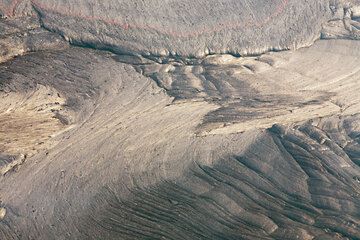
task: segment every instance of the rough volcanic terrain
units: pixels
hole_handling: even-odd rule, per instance
[[[271,0],[206,0],[157,1],[110,0],[0,0],[0,239],[56,239],[261,239],[294,240],[360,239],[360,1],[334,0]]]

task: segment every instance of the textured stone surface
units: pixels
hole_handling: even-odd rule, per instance
[[[267,1],[263,0],[223,1],[188,0],[176,1],[172,0],[162,1],[130,1],[108,0],[104,1],[94,0],[87,1],[43,0],[0,0],[0,13],[10,18],[27,15],[38,16],[45,27],[60,34],[69,41],[76,44],[111,50],[119,53],[179,57],[201,57],[209,54],[226,53],[237,55],[252,55],[274,50],[281,50],[294,49],[311,45],[317,38],[359,38],[359,8],[360,2],[356,0],[325,0],[315,1],[279,0]]]
[[[360,14],[357,3],[345,1],[165,1],[161,2],[119,1],[20,1],[0,0],[0,13],[8,18],[0,20],[1,65],[0,70],[0,239],[278,239],[360,239],[360,67],[360,44],[356,37]],[[245,57],[238,54],[293,48],[313,44],[308,48]],[[132,54],[119,54],[68,45],[58,34],[70,42],[83,46],[107,49],[116,52],[126,51]],[[202,55],[210,53],[229,52],[233,54]],[[181,56],[165,56],[172,52]],[[41,25],[55,32],[46,31]]]
[[[51,49],[53,50],[58,49],[62,49],[67,47],[67,43],[58,35],[47,31],[41,28],[40,24],[38,19],[34,17],[18,17],[18,18],[0,21],[0,63],[7,61],[17,56],[22,55],[28,52],[32,52]]]
[[[271,90],[274,96],[265,106],[262,97],[252,100],[253,104],[239,104],[239,110],[244,107],[255,112],[265,107],[266,113],[237,121],[218,110],[227,105],[235,91],[221,93],[220,87],[203,94],[217,94],[219,100],[188,95],[180,100],[175,100],[187,85],[181,85],[178,92],[158,87],[157,82],[138,73],[159,64],[145,59],[114,55],[86,49],[73,48],[63,51],[33,53],[16,59],[2,66],[2,89],[8,92],[28,92],[40,85],[55,89],[66,101],[61,107],[73,111],[73,119],[68,130],[47,140],[47,148],[29,158],[13,171],[9,171],[1,180],[1,201],[6,214],[0,225],[0,239],[23,239],[34,237],[38,239],[141,239],[152,238],[181,239],[327,239],[359,239],[359,147],[359,75],[355,67],[358,60],[358,42],[342,40],[320,42],[310,48],[294,52],[285,52],[260,56],[263,61],[222,56],[205,59],[201,63],[211,68],[227,71],[229,66],[223,64],[226,58],[238,64],[239,72],[243,74],[242,60],[248,64],[266,61],[275,63],[258,71],[247,70],[242,76],[269,77],[263,81],[238,85],[240,91],[243,86],[257,84],[258,88],[248,87],[249,96],[262,95]],[[311,103],[315,108],[302,107],[301,102],[311,101],[321,89],[320,96],[325,94],[326,98]],[[279,117],[267,113],[286,106],[293,111]],[[204,134],[198,136],[211,114],[221,125],[208,125]],[[293,88],[312,92],[292,99]],[[245,114],[229,110],[241,119]],[[288,93],[281,102],[277,101],[287,89]],[[342,102],[342,108],[330,102]],[[290,105],[297,99],[300,105]],[[269,87],[268,81],[278,84]],[[121,62],[133,62],[133,66]],[[182,69],[180,64],[174,68]]]
[[[313,1],[279,0],[207,1],[203,0],[193,1],[186,0],[180,1],[129,1],[110,0],[104,1],[90,0],[83,1],[33,0],[29,1],[9,0],[1,0],[0,9],[7,16],[14,16],[25,13],[34,14],[29,5],[35,9],[41,18],[45,27],[61,34],[72,42],[99,48],[110,49],[117,52],[127,52],[165,56],[202,56],[212,53],[228,53],[245,55],[262,53],[271,50],[277,50],[292,49],[310,45],[320,37],[323,24],[330,20],[350,18],[353,11],[357,17],[357,1],[340,1],[330,0]],[[339,31],[327,30],[324,36],[340,35]]]
[[[177,1],[147,2],[125,1],[89,1],[77,2],[77,8],[70,8],[69,3],[61,3],[47,0],[45,1],[34,1],[35,5],[42,15],[45,26],[62,33],[74,42],[84,42],[97,47],[109,47],[119,51],[134,51],[144,54],[148,52],[157,55],[170,55],[201,56],[207,53],[226,53],[254,54],[273,49],[284,49],[311,44],[319,35],[322,23],[330,17],[330,9],[327,1],[314,1],[302,2],[289,0],[261,1]],[[301,16],[292,14],[294,12],[302,12]],[[277,38],[272,38],[276,34]],[[106,12],[106,16],[102,13]]]

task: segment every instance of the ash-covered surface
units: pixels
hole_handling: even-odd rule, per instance
[[[357,1],[200,1],[100,1],[0,0],[0,43],[0,229],[0,239],[279,239],[340,239],[360,239],[360,43],[358,37],[360,10]],[[271,49],[292,51],[266,52]]]

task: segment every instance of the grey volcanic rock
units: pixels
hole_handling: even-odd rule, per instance
[[[14,19],[8,19],[0,22],[0,63],[12,59],[12,58],[23,54],[28,52],[32,52],[44,50],[49,49],[62,49],[68,46],[66,42],[57,34],[52,33],[41,28],[38,19],[34,17],[19,17]]]
[[[90,0],[73,2],[53,0],[0,0],[0,13],[8,17],[14,17],[24,15],[37,15],[41,18],[43,26],[62,35],[69,41],[76,44],[111,50],[118,53],[128,53],[146,55],[181,57],[201,57],[209,54],[220,53],[230,53],[236,55],[252,55],[274,50],[281,50],[294,49],[310,45],[321,36],[325,38],[332,38],[343,37],[358,38],[358,24],[351,22],[358,17],[358,7],[360,3],[358,0],[324,0],[316,1],[276,0],[270,2],[265,0],[221,1],[200,0],[196,1],[185,0],[179,1],[170,0],[166,1],[131,1],[108,0],[104,1]]]
[[[265,1],[261,0],[227,1],[159,1],[144,2],[128,1],[112,1],[104,2],[90,1],[79,2],[76,8],[66,11],[72,6],[54,1],[41,1],[34,1],[35,6],[41,14],[45,26],[62,34],[74,42],[82,42],[98,47],[110,47],[117,51],[136,52],[143,54],[150,53],[157,55],[201,56],[210,53],[255,54],[274,49],[279,50],[308,45],[318,38],[322,23],[330,17],[330,9],[327,1],[313,1],[303,2],[288,0]],[[292,14],[294,12],[302,12],[301,16]]]
[[[40,13],[45,27],[61,33],[73,42],[88,44],[95,47],[109,48],[121,52],[136,52],[142,54],[193,56],[201,56],[211,53],[256,54],[271,50],[280,50],[309,45],[320,36],[321,24],[330,17],[331,12],[327,1],[310,1],[302,2],[291,0],[266,1],[262,0],[226,1],[154,1],[147,2],[125,1],[110,1],[106,2],[90,1],[79,2],[76,8],[64,3],[37,0],[33,3]],[[301,12],[301,16],[292,13]]]
[[[56,111],[73,119],[68,126],[59,120],[62,128],[47,128],[42,130],[53,133],[40,145],[30,142],[37,151],[1,178],[1,207],[6,212],[0,223],[0,239],[13,239],[243,239],[359,239],[360,185],[359,146],[359,51],[359,42],[347,40],[318,41],[312,48],[291,52],[272,53],[256,58],[236,58],[232,56],[210,56],[201,62],[208,71],[230,73],[229,68],[240,71],[232,77],[226,77],[222,83],[226,88],[203,89],[204,100],[199,99],[195,93],[192,98],[187,88],[201,87],[208,79],[216,85],[222,75],[205,76],[199,81],[179,62],[161,64],[134,56],[120,56],[93,50],[72,47],[66,50],[38,52],[20,57],[1,65],[1,96],[5,105],[0,120],[4,126],[17,114],[37,116],[45,121],[49,116],[33,107],[23,107],[24,103],[43,106],[60,107]],[[22,133],[27,133],[27,127],[20,130],[0,128],[0,138],[7,133],[7,137],[16,140],[12,145],[4,145],[2,152],[7,164],[17,144],[19,157],[30,150],[23,147]],[[157,82],[145,76],[151,68],[168,68],[172,63],[176,71],[166,71],[175,82],[168,88],[160,88]],[[19,96],[36,96],[37,92],[43,93],[43,86],[66,100],[59,105],[52,105],[52,93],[45,99],[29,97],[19,102]],[[236,95],[235,87],[244,88],[250,93]],[[209,114],[217,119],[217,125],[208,125]],[[239,110],[257,112],[256,116],[245,115]],[[185,83],[179,84],[178,73],[183,74]],[[32,122],[33,128],[44,127],[42,123]],[[266,98],[266,91],[274,93],[272,98]],[[232,102],[236,104],[236,109],[227,106]],[[38,139],[37,135],[30,135],[26,138]],[[221,108],[227,108],[227,114],[222,113]],[[234,84],[242,78],[245,83]],[[14,104],[7,106],[6,98]],[[211,94],[219,98],[211,101]],[[246,99],[257,94],[259,98]],[[284,72],[290,78],[283,78]],[[132,66],[123,62],[132,62]]]
[[[45,0],[17,1],[1,0],[0,8],[5,15],[12,16],[18,13],[27,13],[25,6],[31,5],[39,14],[45,27],[60,34],[73,43],[112,50],[116,52],[125,52],[166,56],[194,56],[198,57],[213,53],[228,53],[246,55],[257,54],[272,50],[294,49],[312,44],[321,34],[322,25],[331,19],[344,18],[344,9],[351,9],[355,2],[328,0],[313,1],[281,0],[268,1],[264,0],[222,1],[207,0],[157,1],[108,0],[104,1],[91,0],[73,2],[54,0]]]
[[[0,47],[0,240],[45,239],[268,239],[284,240],[360,239],[360,44],[357,40],[360,14],[359,2],[339,1],[252,0],[234,1],[130,1],[0,0]],[[69,46],[64,39],[79,46]],[[256,56],[241,56],[262,53]]]

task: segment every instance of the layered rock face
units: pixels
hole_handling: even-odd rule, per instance
[[[360,44],[358,40],[359,9],[356,1],[297,1],[287,0],[261,1],[93,1],[62,1],[43,0],[21,1],[0,0],[0,11],[4,17],[0,24],[0,239],[278,239],[340,240],[360,239]],[[266,52],[270,50],[293,50]]]

